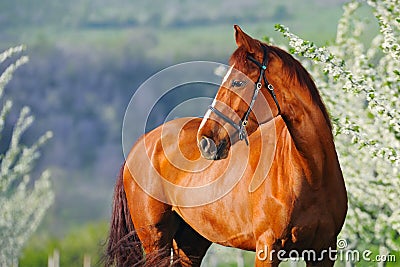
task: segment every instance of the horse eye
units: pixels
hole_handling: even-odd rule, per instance
[[[234,87],[244,87],[242,86],[246,85],[247,82],[246,81],[232,80],[232,82],[231,86]]]

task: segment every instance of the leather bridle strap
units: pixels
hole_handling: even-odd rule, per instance
[[[246,134],[242,132],[244,128],[241,128],[242,122],[241,120],[239,124],[237,124],[232,120],[217,109],[214,107],[210,105],[209,107],[209,111],[210,110],[215,113],[215,114],[221,118],[226,122],[236,129],[239,133],[239,139],[242,140],[246,137],[244,135],[243,137],[242,134]],[[243,138],[241,138],[242,135]]]
[[[236,123],[217,109],[211,105],[209,106],[209,110],[215,113],[219,117],[236,129],[239,135],[239,140],[244,140],[248,146],[248,141],[246,128],[250,114],[260,90],[261,90],[262,86],[262,80],[264,80],[264,84],[268,89],[278,109],[278,116],[281,112],[281,111],[276,95],[274,91],[274,87],[269,83],[265,75],[265,72],[267,68],[268,61],[267,48],[262,44],[263,52],[263,62],[261,63],[257,61],[254,57],[248,55],[247,58],[254,63],[259,67],[260,71],[259,77],[256,84],[255,83],[254,92],[251,101],[247,110],[242,119],[237,123]]]
[[[278,110],[278,114],[276,115],[280,115],[281,113],[281,109],[275,93],[273,85],[269,83],[265,75],[265,71],[267,67],[268,61],[267,53],[267,49],[263,44],[262,46],[264,55],[263,62],[263,63],[258,62],[256,59],[249,55],[247,57],[248,59],[257,65],[260,69],[260,76],[258,82],[258,83],[261,82],[260,78],[263,77],[264,82],[265,86],[269,91],[276,105]]]

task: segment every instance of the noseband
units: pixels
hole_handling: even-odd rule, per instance
[[[277,107],[278,111],[278,116],[281,112],[280,106],[277,100],[273,85],[269,83],[265,75],[265,72],[267,68],[268,61],[267,48],[262,44],[263,52],[263,62],[261,63],[257,61],[254,57],[248,55],[247,58],[258,66],[260,70],[260,73],[256,84],[255,84],[253,96],[250,103],[248,108],[242,119],[237,124],[231,119],[214,107],[210,105],[208,109],[213,112],[219,117],[229,124],[234,128],[235,128],[239,135],[239,140],[244,140],[248,146],[248,141],[246,128],[248,121],[249,116],[251,112],[257,97],[262,87],[262,79],[266,87],[270,93]]]

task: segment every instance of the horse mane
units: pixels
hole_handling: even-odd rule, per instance
[[[328,126],[332,131],[332,126],[329,114],[316,86],[311,76],[299,61],[285,51],[275,46],[270,46],[258,41],[256,42],[260,47],[264,45],[267,49],[268,53],[273,53],[281,59],[283,63],[283,67],[285,72],[288,76],[290,80],[297,80],[302,87],[307,88],[309,92],[314,103],[319,107],[322,112]],[[248,64],[247,58],[248,54],[247,50],[242,46],[233,53],[229,61],[230,65],[235,64],[235,68],[243,72],[251,68]]]

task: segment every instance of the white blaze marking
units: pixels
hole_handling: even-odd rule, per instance
[[[234,65],[232,65],[228,71],[223,79],[222,84],[224,84],[227,80],[231,74],[231,73],[233,69]]]
[[[199,128],[200,129],[202,128],[208,119],[211,114],[211,110],[208,109],[204,116],[200,125]],[[222,84],[224,84],[228,79],[231,74],[232,71],[234,67],[234,65],[232,65],[227,72],[222,81]],[[216,103],[217,103],[216,96],[215,96],[211,105],[213,107],[215,107]]]
[[[203,118],[199,127],[200,130],[204,125],[208,119],[211,114],[211,110],[208,109]]]

